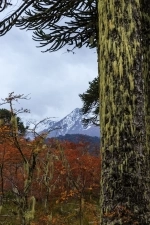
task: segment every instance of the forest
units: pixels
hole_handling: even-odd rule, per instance
[[[32,141],[25,137],[25,133],[29,127],[25,127],[16,113],[25,113],[29,111],[22,108],[18,110],[13,109],[13,102],[17,100],[27,99],[27,96],[21,95],[17,95],[12,92],[3,101],[0,105],[9,104],[10,110],[0,109],[0,224],[9,225],[47,225],[51,224],[64,225],[87,225],[91,224],[98,225],[100,217],[99,201],[100,197],[101,158],[100,156],[99,145],[89,143],[83,139],[78,142],[73,142],[61,140],[54,138],[47,138],[48,132],[38,134],[35,129],[37,124],[31,129],[35,137]],[[111,212],[106,212],[104,217],[112,220],[120,218],[124,225],[135,224],[139,224],[133,213],[122,206],[123,207],[117,207]]]
[[[99,187],[100,158],[89,154],[84,143],[75,144],[68,142],[64,142],[62,143],[55,140],[52,140],[47,143],[42,143],[39,137],[32,141],[27,142],[24,138],[20,137],[18,140],[19,147],[27,161],[27,164],[25,164],[14,142],[13,138],[6,138],[6,133],[11,131],[5,128],[1,128],[0,130],[3,141],[1,138],[0,149],[0,206],[1,204],[0,224],[5,224],[20,225],[24,217],[27,218],[25,224],[38,225],[43,224],[89,224],[90,221],[94,224],[98,224],[99,212],[98,214]],[[33,154],[36,158],[36,162],[33,161]]]
[[[15,95],[13,91],[1,104],[8,104],[11,110],[1,109],[0,112],[0,224],[11,225],[29,225],[68,224],[98,224],[99,218],[99,210],[98,206],[99,202],[100,174],[100,168],[101,162],[99,154],[99,146],[93,144],[93,149],[89,152],[89,144],[83,140],[76,143],[52,138],[47,139],[48,132],[46,133],[36,133],[34,128],[31,129],[35,136],[34,140],[30,140],[25,137],[25,133],[29,127],[24,127],[24,126],[17,114],[21,112],[27,112],[27,110],[21,109],[16,111],[13,107],[13,102],[17,100],[26,99],[26,96],[22,95]]]

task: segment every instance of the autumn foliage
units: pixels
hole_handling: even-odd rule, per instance
[[[67,142],[60,142],[54,139],[46,139],[48,133],[38,134],[36,131],[38,124],[34,124],[34,128],[30,130],[34,136],[34,140],[30,141],[25,139],[22,133],[19,131],[17,117],[18,113],[29,112],[25,109],[14,110],[13,106],[13,102],[23,99],[28,99],[28,96],[20,95],[16,95],[12,91],[3,101],[0,105],[8,104],[10,108],[10,117],[7,122],[2,118],[0,116],[0,220],[2,224],[21,225],[55,224],[60,225],[73,223],[83,225],[92,219],[95,224],[98,222],[96,214],[99,195],[100,160],[98,156],[93,154],[89,154],[89,147],[87,143],[83,143],[75,144]]]
[[[51,220],[51,224],[65,224],[64,221],[69,221],[62,215],[61,217],[60,213],[56,213],[57,209],[59,211],[60,206],[64,204],[68,204],[75,201],[79,206],[77,211],[80,211],[82,205],[82,214],[87,205],[90,204],[91,199],[96,202],[99,197],[99,187],[100,165],[100,161],[99,157],[89,154],[86,148],[87,147],[85,143],[74,144],[69,142],[59,142],[55,140],[49,140],[42,143],[39,136],[32,141],[27,141],[22,137],[18,137],[19,145],[26,159],[30,162],[32,154],[36,154],[36,165],[33,173],[33,177],[30,190],[27,194],[29,201],[32,195],[36,198],[36,205],[41,205],[42,209],[37,215],[38,219],[33,219],[31,224],[40,224],[40,220],[43,225],[48,223],[46,222]],[[10,198],[12,203],[16,201],[15,198],[16,190],[19,196],[22,196],[24,192],[24,183],[26,179],[26,172],[23,159],[21,155],[13,141],[12,137],[4,135],[7,131],[5,127],[1,132],[0,155],[0,186],[1,204],[4,204]],[[88,202],[84,208],[85,202]]]
[[[96,225],[100,224],[99,217],[100,219],[99,198],[100,188],[101,160],[99,155],[95,152],[93,152],[95,148],[89,149],[89,143],[81,142],[77,144],[68,142],[64,142],[53,139],[46,139],[47,133],[39,134],[33,129],[35,136],[34,140],[30,141],[25,139],[22,134],[18,131],[18,127],[16,113],[14,113],[12,102],[21,99],[26,99],[25,95],[16,95],[12,92],[8,97],[4,99],[4,103],[8,103],[10,107],[11,122],[3,123],[3,120],[0,120],[0,223],[6,225],[10,224],[13,225],[65,225],[69,224],[76,225],[86,225],[91,224]],[[105,214],[106,221],[112,222],[116,224],[131,225],[138,225],[135,214],[122,205],[115,207],[112,211]]]
[[[68,142],[63,142],[53,139],[44,139],[42,135],[37,137],[30,142],[21,136],[17,136],[17,139],[11,134],[8,126],[0,127],[0,206],[2,206],[0,218],[4,224],[8,224],[8,219],[3,216],[5,216],[5,212],[15,220],[13,224],[18,225],[22,224],[29,225],[49,225],[47,224],[60,225],[71,224],[76,225],[78,224],[83,225],[91,223],[97,225],[99,224],[99,206],[98,206],[100,187],[99,183],[101,162],[99,155],[89,153],[88,148],[88,143],[81,142],[77,144]],[[110,221],[116,221],[116,223],[121,223],[125,225],[139,225],[133,213],[123,206],[120,205],[110,212],[104,215]],[[21,223],[20,215],[22,215],[19,210],[23,198],[25,199],[24,203],[28,206],[23,206],[21,210],[28,210],[27,213],[33,213],[25,223]],[[8,205],[11,205],[11,209],[7,209]],[[36,204],[34,207],[34,198]]]

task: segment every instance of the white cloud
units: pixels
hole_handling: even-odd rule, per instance
[[[71,112],[74,108],[83,106],[79,97],[78,98],[79,93],[83,93],[88,87],[88,82],[93,80],[93,78],[97,76],[97,63],[95,50],[91,50],[84,48],[79,50],[75,50],[75,54],[67,53],[66,48],[64,48],[59,51],[52,53],[40,53],[43,49],[34,47],[39,43],[32,41],[31,32],[21,31],[16,28],[14,28],[4,36],[0,38],[0,65],[1,71],[0,75],[1,85],[1,98],[7,97],[8,93],[13,91],[17,94],[27,94],[31,93],[31,100],[27,101],[20,101],[20,105],[16,105],[16,107],[30,108],[32,114],[28,116],[39,120],[45,117],[55,116],[61,118]]]

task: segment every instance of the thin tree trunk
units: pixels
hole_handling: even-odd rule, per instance
[[[104,225],[111,224],[115,225],[120,224],[132,224],[135,222],[140,225],[150,225],[150,220],[149,211],[150,207],[149,184],[149,152],[146,146],[147,127],[148,119],[145,124],[145,109],[147,96],[145,96],[145,78],[147,75],[146,69],[142,71],[143,64],[142,57],[142,17],[141,6],[139,0],[128,1],[124,0],[120,1],[116,0],[99,0],[98,10],[99,14],[99,60],[100,90],[100,119],[101,133],[102,137],[101,142],[102,171],[101,176],[101,197],[100,201],[101,207],[101,219],[100,224]],[[127,223],[124,221],[119,210],[125,210]],[[112,214],[115,211],[117,212],[113,218]],[[145,67],[148,65],[145,62]]]
[[[3,203],[4,191],[4,182],[3,171],[4,167],[3,169],[4,165],[2,163],[0,166],[0,170],[1,184],[1,194],[0,205],[4,204]]]
[[[83,225],[83,218],[84,204],[84,200],[83,195],[81,192],[80,199],[80,204],[79,208],[80,206],[79,211],[79,215],[80,213],[79,217],[80,215],[80,225]]]

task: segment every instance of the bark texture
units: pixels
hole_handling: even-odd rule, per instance
[[[149,99],[148,87],[145,83],[148,81],[148,55],[145,47],[144,53],[144,58],[142,57],[143,51],[142,27],[145,19],[143,2],[139,0],[99,0],[98,8],[99,16],[99,45],[98,49],[99,59],[100,89],[100,119],[101,133],[102,137],[101,142],[102,171],[101,176],[101,197],[100,201],[101,207],[101,215],[100,224],[105,225],[133,224],[146,225],[150,224],[150,214],[149,169],[149,150],[146,143],[150,135],[148,135],[149,125],[149,118],[146,111],[149,108],[148,103]],[[120,211],[122,208],[127,215],[126,220],[123,217]],[[147,21],[149,18],[148,12],[146,13]],[[111,215],[117,211],[116,216]]]
[[[150,1],[148,0],[141,0],[141,4],[142,22],[142,53],[143,59],[142,72],[144,76],[145,80],[145,98],[146,102],[145,107],[146,119],[145,117],[146,125],[146,146],[149,152],[149,166],[150,164]],[[150,169],[149,167],[149,171],[150,173]]]

